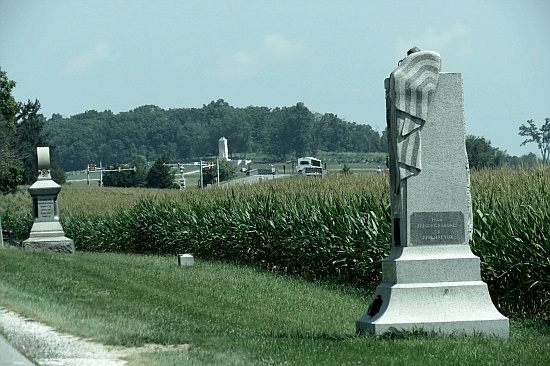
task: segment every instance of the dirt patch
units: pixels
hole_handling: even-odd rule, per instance
[[[123,359],[137,353],[179,350],[189,350],[190,344],[164,346],[155,344],[148,344],[142,347],[123,348],[119,347],[111,347],[67,334],[61,333],[46,325],[27,319],[7,310],[0,308],[0,329],[6,335],[8,340],[26,355],[31,357],[42,366],[124,366],[128,362]]]

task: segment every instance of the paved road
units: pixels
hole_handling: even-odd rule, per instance
[[[289,177],[292,175],[290,174],[283,175],[279,174],[275,174],[277,175],[263,175],[265,176],[255,175],[249,176],[234,180],[226,183],[222,183],[223,186],[232,186],[242,184],[250,184],[257,183],[261,181],[269,180],[274,179]]]
[[[27,359],[20,353],[9,343],[7,341],[1,334],[0,337],[0,366],[34,366],[34,364]]]

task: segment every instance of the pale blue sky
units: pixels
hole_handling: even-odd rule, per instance
[[[467,133],[485,137],[495,146],[515,156],[538,151],[534,143],[520,148],[523,138],[518,135],[518,126],[532,118],[539,127],[550,112],[550,0],[351,1],[347,0],[211,1],[0,0],[0,66],[17,85],[13,93],[18,101],[40,99],[43,114],[50,118],[53,113],[69,116],[89,110],[121,112],[146,104],[153,104],[165,109],[198,107],[221,98],[236,107],[256,106],[281,107],[303,102],[310,110],[321,113],[333,113],[348,121],[369,124],[380,132],[384,129],[385,107],[383,81],[412,46],[441,53],[444,71],[463,73]]]

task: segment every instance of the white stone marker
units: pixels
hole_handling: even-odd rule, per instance
[[[50,166],[49,147],[37,147],[37,154],[39,175],[37,180],[28,190],[33,199],[33,216],[34,222],[28,239],[23,242],[23,248],[33,250],[49,250],[53,251],[73,253],[75,249],[73,241],[66,237],[62,227],[59,221],[59,212],[57,199],[61,188],[58,184],[53,181],[50,175]]]
[[[181,266],[193,266],[194,264],[194,259],[192,255],[190,254],[179,254],[178,257],[178,264]]]
[[[420,329],[448,334],[483,334],[507,338],[509,334],[509,322],[493,305],[486,284],[480,280],[480,259],[472,253],[469,246],[472,227],[472,212],[468,163],[465,145],[465,131],[462,78],[460,73],[440,73],[441,60],[438,53],[414,48],[385,81],[387,114],[392,213],[392,246],[390,255],[382,262],[383,281],[376,289],[375,298],[366,314],[356,321],[356,332],[380,334],[388,331]]]

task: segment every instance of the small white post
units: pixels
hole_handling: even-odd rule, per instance
[[[203,188],[203,162],[204,161],[200,160],[200,188]]]
[[[217,185],[219,188],[220,182],[220,178],[219,161],[219,157],[216,161],[217,173]]]
[[[194,259],[192,255],[190,254],[179,254],[178,257],[178,265],[183,266],[193,266],[194,264]]]
[[[103,174],[102,163],[100,160],[100,179],[99,186],[100,188],[103,187]]]
[[[4,248],[3,237],[2,227],[1,222],[1,216],[0,219],[0,248]]]

